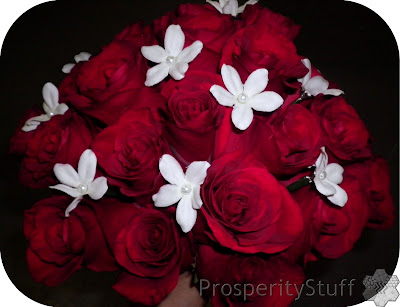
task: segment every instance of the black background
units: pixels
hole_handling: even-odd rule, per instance
[[[49,81],[57,85],[65,75],[60,71],[64,64],[73,62],[73,56],[83,50],[95,54],[128,24],[142,20],[148,23],[187,1],[95,1],[57,1],[40,5],[30,10],[17,20],[8,33],[2,49],[0,82],[1,150],[1,183],[0,245],[3,263],[10,278],[19,290],[36,301],[49,305],[66,306],[127,306],[131,304],[111,289],[117,275],[113,273],[96,273],[85,270],[77,272],[61,286],[50,288],[34,283],[27,270],[25,259],[26,244],[22,231],[23,210],[31,207],[33,203],[49,194],[47,190],[40,191],[27,189],[18,183],[17,176],[19,166],[16,160],[7,154],[8,141],[24,111],[34,105],[42,103],[41,91],[43,84]],[[398,206],[398,149],[399,131],[398,127],[399,55],[395,40],[390,30],[382,19],[369,9],[351,2],[337,1],[296,1],[270,0],[260,2],[271,9],[289,17],[302,26],[302,30],[295,42],[301,55],[307,56],[316,67],[322,71],[326,79],[334,81],[345,91],[347,100],[354,106],[367,125],[375,141],[373,150],[388,160],[391,170],[393,199]],[[398,220],[392,230],[386,231],[365,230],[361,238],[350,253],[337,260],[325,260],[309,264],[306,268],[307,277],[324,283],[337,284],[343,279],[356,279],[353,296],[337,297],[318,296],[304,297],[295,302],[293,306],[345,306],[362,302],[362,279],[379,268],[385,269],[389,275],[394,271],[398,257]],[[192,0],[191,3],[206,3]]]

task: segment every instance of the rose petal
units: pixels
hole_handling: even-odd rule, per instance
[[[96,156],[92,150],[88,149],[83,152],[81,156],[78,165],[78,174],[80,179],[80,183],[84,183],[87,184],[93,181],[96,172],[97,160]]]
[[[314,96],[316,96],[324,92],[328,89],[329,84],[330,83],[321,76],[317,76],[312,78],[305,84],[304,88],[308,93]]]
[[[280,107],[283,103],[283,99],[280,95],[276,93],[271,91],[267,91],[256,95],[251,98],[248,103],[249,103],[252,108],[257,111],[267,112],[271,112],[274,111]]]
[[[102,177],[104,176],[96,178],[93,182],[90,183],[88,191],[88,195],[94,200],[97,200],[103,197],[106,192],[107,192],[108,188],[107,181],[106,177]]]
[[[59,94],[58,90],[55,86],[55,85],[49,82],[45,84],[42,90],[43,99],[50,109],[53,110],[57,107],[59,99]]]
[[[177,222],[181,227],[182,231],[185,233],[189,232],[193,227],[196,221],[197,216],[197,212],[192,206],[192,200],[190,195],[184,195],[180,201],[179,201],[176,212],[176,218]]]
[[[165,49],[168,55],[174,56],[174,57],[178,55],[182,50],[184,45],[185,39],[184,33],[179,25],[171,25],[167,28],[166,32],[164,42]]]
[[[178,162],[173,156],[166,154],[164,154],[161,158],[159,162],[159,168],[161,173],[165,180],[172,184],[178,185],[179,186],[183,184],[184,182],[185,176],[183,172],[182,168]]]
[[[342,207],[346,204],[348,200],[348,196],[345,190],[339,186],[335,184],[332,185],[335,187],[336,193],[335,193],[332,195],[327,197],[332,203],[338,206]]]
[[[258,69],[256,70],[250,74],[244,85],[244,92],[248,97],[252,97],[257,94],[261,93],[267,86],[268,82],[268,70],[266,69]]]
[[[335,184],[339,184],[342,183],[343,179],[343,174],[344,170],[343,167],[336,163],[331,163],[326,166],[325,170],[327,178],[329,181]]]
[[[180,62],[175,65],[169,70],[169,73],[174,80],[182,80],[184,77],[189,67],[188,63]]]
[[[224,106],[232,107],[234,104],[236,100],[234,96],[229,92],[220,86],[218,85],[213,85],[210,89],[210,91],[212,94],[216,99],[218,103]]]
[[[49,188],[61,191],[73,197],[77,197],[81,195],[76,188],[73,188],[64,184],[56,184],[58,185],[50,186],[49,187]]]
[[[62,164],[56,163],[53,169],[55,175],[60,182],[74,188],[76,188],[81,182],[78,174],[72,166],[68,164]]]
[[[179,186],[175,185],[168,184],[161,187],[157,194],[154,194],[152,198],[154,202],[156,207],[167,207],[175,204],[181,199],[182,195],[178,189],[178,187]]]
[[[167,63],[161,63],[147,70],[145,85],[149,87],[159,83],[160,82],[168,76],[169,71],[169,67]]]
[[[250,125],[253,119],[253,112],[250,106],[248,105],[240,104],[236,104],[233,109],[232,114],[232,122],[234,123],[235,127],[241,130],[246,130]]]
[[[244,88],[242,82],[238,73],[234,67],[227,65],[224,64],[222,67],[221,72],[223,80],[224,83],[229,92],[233,94],[236,97],[243,92]]]
[[[317,189],[321,194],[326,196],[330,196],[336,193],[336,190],[334,186],[328,182],[324,180],[321,180],[315,177],[314,182]]]
[[[162,47],[157,45],[152,45],[154,46],[144,46],[141,48],[141,52],[144,57],[149,60],[155,63],[160,63],[165,61],[167,57],[167,53],[166,52]]]
[[[200,41],[195,41],[194,43],[187,47],[179,53],[177,57],[179,62],[182,62],[189,63],[194,60],[201,51],[203,47],[203,43]]]
[[[211,166],[208,162],[204,161],[196,161],[191,163],[188,167],[186,171],[185,177],[186,181],[187,181],[192,184],[201,185],[204,181],[206,177],[207,173],[207,169]]]

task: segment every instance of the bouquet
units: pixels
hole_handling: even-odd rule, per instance
[[[251,0],[240,7],[236,0],[219,0],[200,5],[186,4],[148,25],[140,23],[127,27],[96,56],[83,51],[62,68],[67,77],[57,86],[50,82],[43,86],[43,104],[26,112],[10,143],[10,152],[21,158],[20,181],[32,189],[52,188],[53,196],[38,202],[25,212],[24,231],[28,242],[27,261],[33,280],[51,287],[60,284],[82,267],[97,271],[121,271],[114,289],[135,303],[147,305],[158,305],[174,290],[182,273],[191,271],[202,296],[210,298],[213,306],[287,306],[294,300],[297,288],[304,284],[304,264],[324,258],[337,258],[349,252],[365,227],[388,230],[394,222],[394,207],[390,192],[388,166],[384,159],[373,155],[371,137],[365,125],[337,85],[326,80],[307,58],[298,55],[293,41],[300,29],[291,20],[273,12]],[[286,291],[269,286],[277,283],[287,285]]]

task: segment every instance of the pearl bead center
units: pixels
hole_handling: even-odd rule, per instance
[[[49,115],[51,117],[55,115],[55,112],[53,110],[49,110],[47,113],[47,115]]]
[[[181,193],[185,195],[187,195],[191,193],[192,191],[192,186],[190,184],[186,184],[182,186],[181,189]]]
[[[246,103],[248,98],[246,94],[242,93],[239,95],[238,94],[237,100],[239,103],[244,104]]]
[[[80,184],[77,188],[78,192],[82,194],[87,194],[88,192],[88,186],[85,184]]]
[[[176,60],[175,57],[171,56],[168,56],[166,59],[167,64],[172,65],[175,61]]]
[[[327,175],[325,171],[321,172],[319,175],[319,179],[321,180],[325,179]]]

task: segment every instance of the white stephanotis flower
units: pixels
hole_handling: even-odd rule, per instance
[[[235,17],[239,14],[242,13],[247,5],[252,5],[256,4],[259,0],[250,0],[248,1],[243,5],[239,7],[238,2],[237,0],[221,0],[217,1],[207,0],[205,1],[210,4],[215,8],[222,14],[229,14]]]
[[[334,204],[338,206],[343,207],[346,203],[348,199],[347,193],[339,185],[343,180],[343,174],[344,170],[343,167],[336,163],[328,164],[328,157],[325,150],[325,147],[321,147],[321,152],[315,164],[314,179],[313,179],[316,187],[319,192],[324,195]]]
[[[263,112],[271,112],[280,107],[283,103],[283,98],[275,92],[271,91],[267,91],[263,92],[268,83],[268,69],[258,69],[250,74],[244,85],[243,84],[238,73],[234,67],[223,64],[221,71],[223,81],[228,91],[218,85],[213,85],[209,90],[219,103],[224,106],[233,107],[232,115],[232,121],[237,128],[241,130],[246,130],[250,125],[253,119],[253,113],[252,109]]]
[[[186,233],[190,231],[196,222],[197,214],[196,209],[200,209],[203,203],[200,196],[200,187],[206,178],[207,170],[211,165],[205,161],[198,161],[192,162],[187,168],[185,175],[182,168],[176,159],[170,155],[166,154],[161,157],[159,164],[159,168],[164,179],[170,183],[161,187],[157,194],[152,197],[156,207],[167,207],[179,202],[176,211],[176,219],[182,230],[182,231]]]
[[[328,89],[329,85],[329,82],[321,76],[316,76],[311,79],[311,69],[312,71],[311,63],[309,59],[302,59],[303,64],[307,67],[309,71],[303,78],[297,80],[302,83],[302,87],[306,94],[312,96],[316,96],[319,94],[339,96],[345,93],[339,89]]]
[[[61,183],[54,186],[49,187],[53,189],[59,190],[75,198],[65,211],[65,216],[68,217],[70,212],[75,209],[82,198],[86,194],[95,201],[102,198],[108,189],[107,181],[106,177],[99,177],[94,179],[96,171],[97,159],[93,151],[87,148],[81,155],[78,165],[78,172],[70,165],[57,163],[54,167],[54,174]]]
[[[74,59],[76,63],[82,62],[84,61],[88,61],[92,55],[90,53],[84,52],[82,52],[74,56]],[[63,66],[62,71],[63,72],[66,74],[69,74],[74,66],[76,65],[72,63],[68,63]]]
[[[27,120],[25,124],[21,129],[25,132],[29,132],[35,130],[39,126],[41,122],[45,122],[50,120],[53,116],[58,115],[63,115],[69,109],[67,105],[63,103],[59,105],[59,93],[57,88],[52,83],[48,82],[44,86],[42,90],[43,100],[44,98],[43,109],[45,114],[33,117]]]
[[[142,54],[146,59],[159,64],[147,70],[145,85],[149,87],[159,83],[169,75],[176,80],[180,80],[184,78],[185,74],[189,67],[188,63],[193,61],[201,51],[203,47],[203,43],[197,40],[183,50],[185,40],[185,36],[180,26],[178,25],[171,25],[167,28],[164,40],[164,45],[165,49],[158,45],[148,46],[144,46],[140,49]]]

